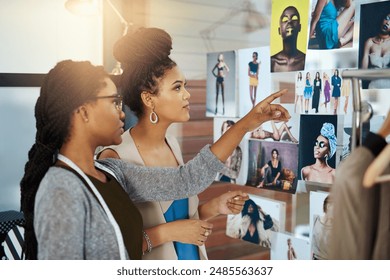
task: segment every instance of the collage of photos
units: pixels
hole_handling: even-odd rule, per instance
[[[274,102],[282,105],[290,112],[291,118],[288,122],[269,121],[247,134],[227,162],[224,171],[215,179],[256,189],[286,193],[293,195],[310,192],[315,185],[322,190],[329,191],[334,181],[336,170],[339,165],[351,153],[353,128],[353,96],[352,81],[343,77],[343,71],[356,69],[389,68],[390,62],[390,1],[316,0],[272,0],[270,45],[252,48],[210,53],[207,57],[207,75],[206,116],[214,118],[214,140],[218,139],[227,129],[241,118],[259,102],[274,92],[287,88],[288,92]],[[318,259],[327,258],[322,254],[313,252],[313,240],[318,238],[318,233],[316,228],[315,238],[308,240],[296,237],[289,233],[267,234],[267,238],[253,238],[263,246],[271,248],[274,259],[289,259],[285,253],[289,247],[300,247],[299,257],[293,257],[293,249],[289,249],[291,259]],[[374,126],[378,127],[383,123],[384,117],[380,115],[362,124],[362,136],[366,135]],[[362,81],[362,88],[390,88],[389,81],[378,79],[370,82]],[[244,234],[235,226],[228,229],[226,235],[250,241],[246,230]],[[237,224],[237,217],[228,217],[229,224]],[[368,101],[376,102],[376,97],[371,94]],[[264,214],[260,211],[255,211],[259,220]],[[275,240],[275,247],[271,246],[271,240]]]

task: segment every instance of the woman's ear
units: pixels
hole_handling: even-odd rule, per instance
[[[84,106],[80,106],[77,110],[76,112],[80,115],[83,121],[87,123],[89,120],[88,115],[88,111],[86,107]]]
[[[143,91],[141,94],[141,98],[144,105],[149,108],[153,109],[154,107],[154,103],[153,98],[151,93],[146,91]]]

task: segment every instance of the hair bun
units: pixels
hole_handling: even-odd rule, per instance
[[[124,36],[115,43],[113,53],[115,58],[120,62],[126,64],[132,63],[151,64],[169,57],[172,47],[172,40],[169,34],[164,30],[157,28],[140,28],[133,33],[129,33]]]

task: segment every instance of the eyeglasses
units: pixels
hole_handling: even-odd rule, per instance
[[[323,141],[318,141],[316,140],[314,144],[314,146],[316,146],[320,148],[322,148],[327,147],[327,143],[326,143]]]
[[[123,102],[122,98],[123,99],[122,95],[118,94],[119,95],[103,96],[98,96],[94,98],[97,99],[102,99],[111,98],[115,99],[115,105],[114,103],[116,110],[117,108],[118,112],[121,112],[123,107]]]

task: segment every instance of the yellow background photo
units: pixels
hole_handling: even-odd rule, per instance
[[[277,53],[282,50],[283,46],[282,39],[278,31],[280,17],[283,10],[289,6],[294,6],[299,11],[300,17],[301,30],[299,33],[297,41],[297,48],[304,53],[306,53],[307,46],[308,40],[308,36],[309,14],[310,0],[273,0],[272,3],[271,24],[270,37],[270,50],[271,56]]]

